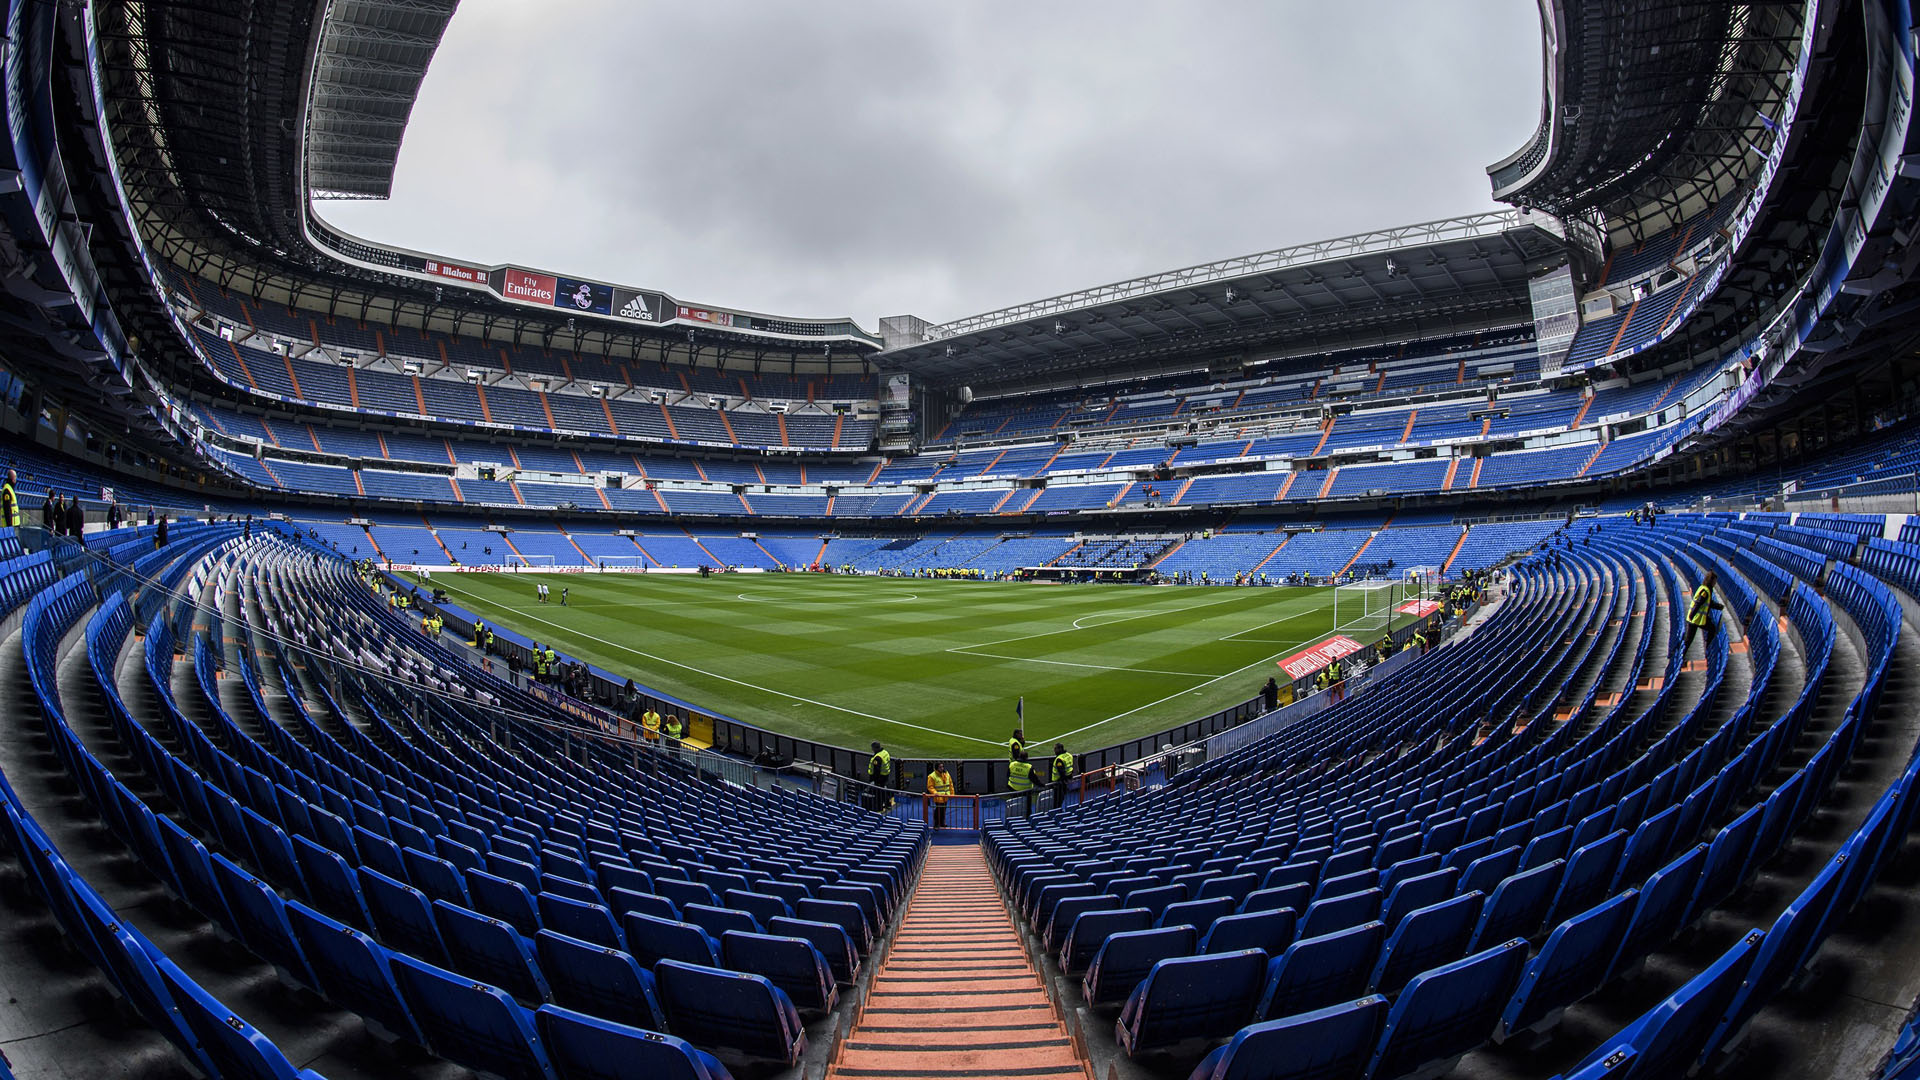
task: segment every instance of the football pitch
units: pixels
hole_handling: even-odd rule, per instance
[[[878,738],[900,757],[980,757],[1001,754],[1022,696],[1029,742],[1086,751],[1156,732],[1248,699],[1277,671],[1273,662],[1323,638],[1334,630],[1333,589],[1322,588],[1143,587],[790,575],[555,575],[503,574],[438,575],[433,582],[478,616],[637,682],[747,723],[798,737],[859,748]],[[534,585],[550,584],[552,602],[536,603]]]

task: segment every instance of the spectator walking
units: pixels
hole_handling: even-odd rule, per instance
[[[1724,605],[1716,599],[1717,573],[1708,569],[1700,583],[1692,593],[1686,613],[1687,626],[1683,643],[1683,656],[1690,647],[1697,633],[1704,629],[1709,646],[1717,634],[1718,628],[1712,617],[1713,612],[1722,610]]]

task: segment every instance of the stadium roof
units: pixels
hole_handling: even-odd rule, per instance
[[[1176,353],[1185,356],[1244,352],[1285,343],[1323,350],[1368,343],[1392,332],[1446,333],[1531,320],[1527,279],[1565,258],[1561,223],[1543,214],[1506,210],[1349,236],[1175,270],[1040,300],[939,325],[904,319],[888,320],[893,328],[914,332],[893,336],[877,360],[883,368],[905,371],[933,381],[1018,378],[1104,368]]]
[[[423,79],[458,0],[333,0],[321,31],[307,109],[306,184],[314,197],[388,198],[403,134]]]
[[[1542,119],[1529,143],[1488,169],[1495,198],[1565,217],[1585,216],[1604,228],[1615,246],[1637,242],[1721,200],[1754,170],[1770,142],[1798,49],[1802,12],[1814,5],[1798,2],[1749,3],[1724,0],[1679,3],[1655,0],[1539,0],[1545,40]]]

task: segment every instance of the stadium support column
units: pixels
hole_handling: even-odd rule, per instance
[[[1532,278],[1528,283],[1536,334],[1535,343],[1541,377],[1548,380],[1558,375],[1580,325],[1577,291],[1573,280],[1571,264],[1563,264],[1557,268]]]

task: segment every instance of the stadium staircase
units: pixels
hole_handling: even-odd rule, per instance
[[[939,844],[932,849],[898,931],[874,979],[851,1035],[841,1045],[827,1074],[828,1080],[865,1078],[972,1077],[1094,1078],[1083,1050],[1065,1026],[1008,913],[979,846]]]

